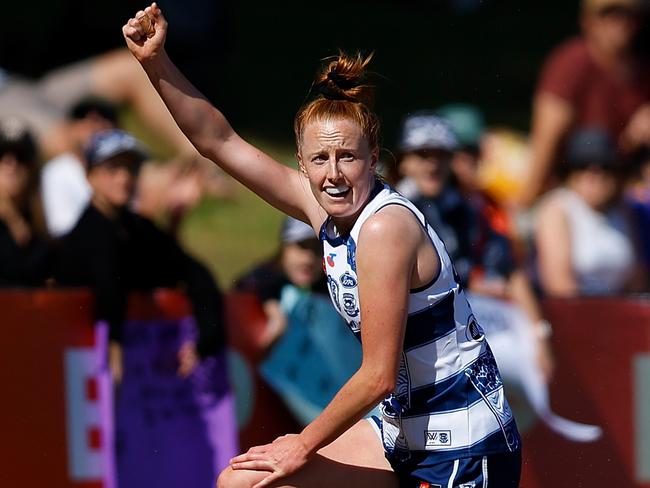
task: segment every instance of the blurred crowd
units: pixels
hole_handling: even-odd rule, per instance
[[[540,366],[550,376],[549,329],[538,302],[540,296],[567,297],[648,292],[650,271],[650,64],[636,53],[634,40],[645,15],[639,0],[583,0],[580,13],[580,35],[557,46],[542,65],[533,101],[530,138],[519,160],[524,169],[509,192],[497,191],[488,166],[506,155],[494,150],[499,133],[490,129],[479,108],[458,102],[405,115],[395,147],[396,161],[384,164],[384,177],[419,207],[446,245],[462,283],[472,292],[514,302],[525,311],[540,341]],[[230,189],[212,165],[196,154],[167,112],[137,64],[126,51],[115,51],[54,71],[36,82],[5,74],[0,78],[0,283],[4,286],[90,286],[97,295],[97,318],[108,321],[111,330],[113,372],[119,379],[121,329],[129,290],[182,285],[191,299],[200,332],[198,342],[179,351],[180,374],[188,374],[200,358],[218,351],[224,343],[222,294],[205,266],[186,253],[175,232],[184,215],[205,195],[226,195]],[[270,348],[287,326],[280,302],[280,291],[286,282],[317,293],[323,290],[318,240],[297,224],[286,223],[278,255],[238,280],[237,289],[258,293],[270,322],[262,342]],[[119,127],[118,107],[127,103],[143,123],[175,152],[175,158],[164,162],[153,160],[144,145]]]

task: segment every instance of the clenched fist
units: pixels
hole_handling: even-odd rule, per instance
[[[122,29],[123,34],[129,49],[139,62],[145,62],[154,58],[163,51],[167,29],[167,23],[163,15],[161,10],[156,3],[152,3],[149,7],[137,12],[134,17],[129,19]]]

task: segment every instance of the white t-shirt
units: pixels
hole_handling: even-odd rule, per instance
[[[92,192],[86,177],[86,172],[83,164],[78,157],[71,153],[65,153],[47,162],[43,167],[41,179],[42,195],[46,225],[51,237],[61,237],[72,230],[90,200]]]
[[[547,198],[560,200],[569,224],[571,243],[571,262],[578,282],[580,294],[589,295],[615,294],[622,292],[635,267],[635,252],[630,225],[621,206],[616,206],[602,213],[590,207],[574,192],[566,188],[559,188],[549,194]]]

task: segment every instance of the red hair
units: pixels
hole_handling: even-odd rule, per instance
[[[310,123],[331,120],[349,120],[358,124],[371,150],[377,149],[379,145],[379,133],[380,125],[378,117],[371,108],[374,101],[374,87],[366,83],[366,68],[372,58],[372,53],[364,58],[359,52],[353,57],[340,52],[338,57],[331,61],[320,70],[315,79],[314,88],[319,94],[316,98],[306,104],[298,111],[294,123],[294,130],[298,148],[300,148],[305,126]]]

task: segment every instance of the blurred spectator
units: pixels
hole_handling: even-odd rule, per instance
[[[34,196],[37,179],[37,149],[35,140],[25,124],[17,118],[9,117],[0,120],[0,286],[29,285],[43,285],[51,270],[51,252],[45,240],[39,237]]]
[[[237,291],[251,292],[259,297],[268,318],[268,323],[259,345],[262,349],[268,348],[285,331],[287,324],[286,311],[282,309],[280,302],[282,291],[287,285],[293,285],[302,290],[319,293],[327,297],[327,286],[322,268],[322,247],[313,229],[309,225],[290,217],[286,217],[281,232],[281,246],[277,254],[269,260],[260,264],[237,280],[234,287]]]
[[[617,173],[616,149],[612,140],[603,130],[597,129],[581,129],[572,135],[567,144],[565,162],[568,174],[562,187],[548,194],[540,204],[535,236],[537,252],[537,265],[542,291],[548,295],[561,296],[616,294],[641,288],[644,280],[638,263],[630,212],[620,203],[620,182]]]
[[[528,207],[544,191],[555,172],[554,168],[568,133],[577,127],[597,127],[607,132],[625,154],[629,154],[641,145],[650,141],[650,66],[633,49],[642,14],[640,0],[583,0],[580,20],[582,36],[565,42],[554,51],[546,62],[539,81],[533,107],[531,143],[531,167],[520,202]]]
[[[223,303],[221,294],[208,270],[185,253],[173,238],[159,229],[149,220],[135,214],[128,209],[137,181],[138,170],[145,156],[139,142],[121,130],[109,130],[95,135],[87,152],[88,180],[92,189],[91,201],[73,229],[63,240],[57,262],[55,275],[59,284],[69,286],[91,286],[96,294],[96,318],[108,321],[111,341],[110,361],[114,377],[118,383],[122,376],[121,341],[127,294],[131,290],[149,290],[155,287],[175,287],[180,283],[184,284],[192,304],[199,331],[198,344],[185,344],[179,353],[179,375],[188,375],[196,365],[199,358],[215,353],[224,345],[223,326]]]
[[[403,122],[399,149],[400,153],[398,169],[406,178],[397,185],[397,189],[413,201],[445,244],[463,285],[467,288],[472,273],[479,273],[487,280],[503,281],[515,268],[508,239],[492,231],[487,223],[451,182],[451,165],[453,156],[459,145],[457,138],[449,124],[432,112],[423,111],[412,114]]]
[[[645,146],[636,154],[633,168],[633,172],[631,180],[626,193],[627,201],[633,209],[635,220],[635,228],[639,230],[639,237],[646,268],[646,275],[650,277],[650,146]]]
[[[235,288],[240,291],[254,293],[261,301],[268,320],[267,326],[258,339],[257,348],[265,353],[259,365],[259,373],[265,381],[281,398],[300,425],[306,425],[319,415],[338,391],[357,370],[361,363],[361,348],[354,336],[345,325],[328,297],[327,284],[323,270],[322,246],[313,229],[309,225],[287,216],[281,230],[281,247],[276,256],[256,267],[237,282]]]
[[[176,235],[184,218],[190,210],[200,203],[204,196],[223,197],[232,197],[234,188],[231,184],[231,180],[227,180],[216,165],[210,161],[192,156],[174,158],[165,162],[155,161],[149,161],[143,164],[133,205],[133,210],[143,216],[155,221],[160,224],[172,235]]]
[[[70,231],[74,226],[90,200],[92,191],[86,177],[86,168],[84,153],[92,137],[98,132],[117,127],[117,110],[110,102],[97,98],[89,97],[81,100],[70,109],[65,127],[66,146],[71,149],[49,161],[43,166],[41,186],[45,219],[48,231],[52,237],[60,237]]]
[[[52,237],[61,237],[71,230],[90,200],[92,192],[86,176],[85,151],[94,133],[118,127],[117,108],[109,101],[95,97],[85,97],[70,109],[67,122],[62,127],[61,135],[66,137],[66,146],[71,149],[47,162],[43,167],[41,184],[44,214],[48,231]],[[186,212],[195,206],[206,193],[225,195],[230,190],[225,186],[212,187],[223,183],[224,179],[220,177],[215,178],[214,163],[207,163],[191,155],[164,162],[147,162],[139,175],[134,210],[151,220],[164,220],[171,234],[175,234]]]
[[[479,168],[482,152],[482,138],[486,129],[485,122],[482,114],[476,107],[465,104],[449,104],[437,109],[436,113],[448,122],[458,139],[459,145],[452,158],[451,165],[452,174],[455,185],[458,190],[465,198],[486,220],[494,231],[507,237],[512,237],[513,230],[508,213],[501,207],[497,201],[481,188],[479,180]]]
[[[450,126],[457,138],[458,145],[451,158],[451,176],[449,186],[456,189],[462,196],[465,202],[476,214],[474,220],[480,223],[479,228],[483,229],[477,243],[472,243],[479,251],[488,254],[473,259],[468,286],[471,291],[478,294],[513,302],[522,309],[533,328],[533,336],[536,341],[537,361],[544,378],[548,381],[552,375],[553,365],[550,343],[550,326],[544,317],[527,275],[514,257],[514,248],[512,227],[507,212],[480,187],[479,176],[483,136],[485,132],[485,122],[482,114],[476,107],[465,104],[450,104],[436,109],[436,114],[443,118]],[[477,259],[490,263],[502,260],[512,260],[512,267],[503,267],[502,273],[486,273],[484,268]]]

